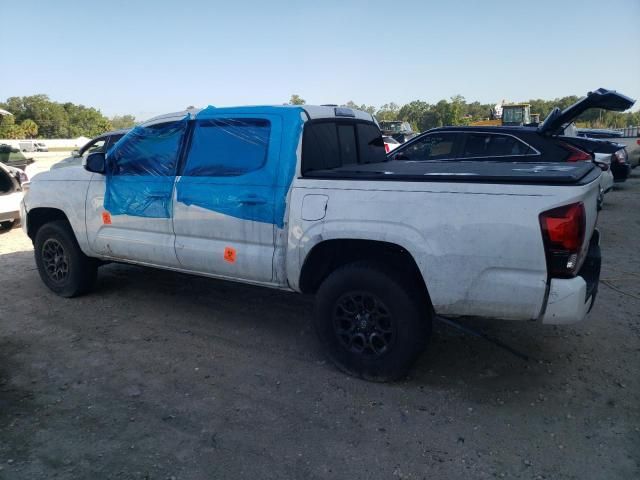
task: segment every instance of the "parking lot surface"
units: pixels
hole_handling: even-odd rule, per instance
[[[428,350],[406,381],[392,384],[372,384],[345,376],[326,362],[311,330],[312,299],[297,295],[114,263],[101,268],[96,292],[70,301],[51,294],[37,276],[30,240],[18,229],[0,235],[0,479],[96,478],[129,479],[291,478],[408,479],[473,479],[496,478],[551,479],[632,479],[640,476],[640,169],[608,196],[599,220],[603,253],[602,283],[595,307],[585,322],[564,327],[502,322],[470,322],[534,359],[526,362],[485,341],[438,325]]]

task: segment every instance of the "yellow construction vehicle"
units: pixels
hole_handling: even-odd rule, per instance
[[[501,104],[501,113],[499,116],[496,111],[499,110],[500,105],[496,105],[496,109],[492,109],[491,118],[470,123],[471,126],[520,126],[539,122],[540,114],[530,114],[530,104],[526,103],[515,103],[513,104]]]

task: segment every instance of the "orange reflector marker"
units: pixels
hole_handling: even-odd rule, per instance
[[[236,251],[235,249],[230,247],[226,247],[224,251],[224,260],[230,263],[235,263],[236,259]]]
[[[112,224],[111,217],[109,212],[105,211],[106,212],[102,212],[102,216],[103,224],[108,225]]]

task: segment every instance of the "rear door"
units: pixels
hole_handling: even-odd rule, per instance
[[[208,113],[205,118],[198,117],[195,121],[186,159],[175,187],[174,217],[175,251],[181,266],[192,271],[228,278],[270,283],[273,279],[273,258],[275,249],[276,207],[276,190],[282,131],[282,117],[269,114],[222,114]]]

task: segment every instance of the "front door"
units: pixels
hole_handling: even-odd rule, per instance
[[[196,117],[187,156],[181,173],[176,182],[174,202],[175,253],[182,267],[192,271],[228,278],[268,283],[273,281],[274,236],[277,223],[276,212],[277,181],[282,119],[277,115],[264,114],[260,115],[221,113],[204,111]]]
[[[107,175],[94,174],[89,189],[87,199],[86,220],[89,243],[94,252],[109,258],[128,260],[159,266],[178,267],[179,263],[175,254],[172,217],[173,203],[172,198],[178,162],[188,123],[187,118],[164,120],[160,123],[137,127],[123,138],[107,153]]]

